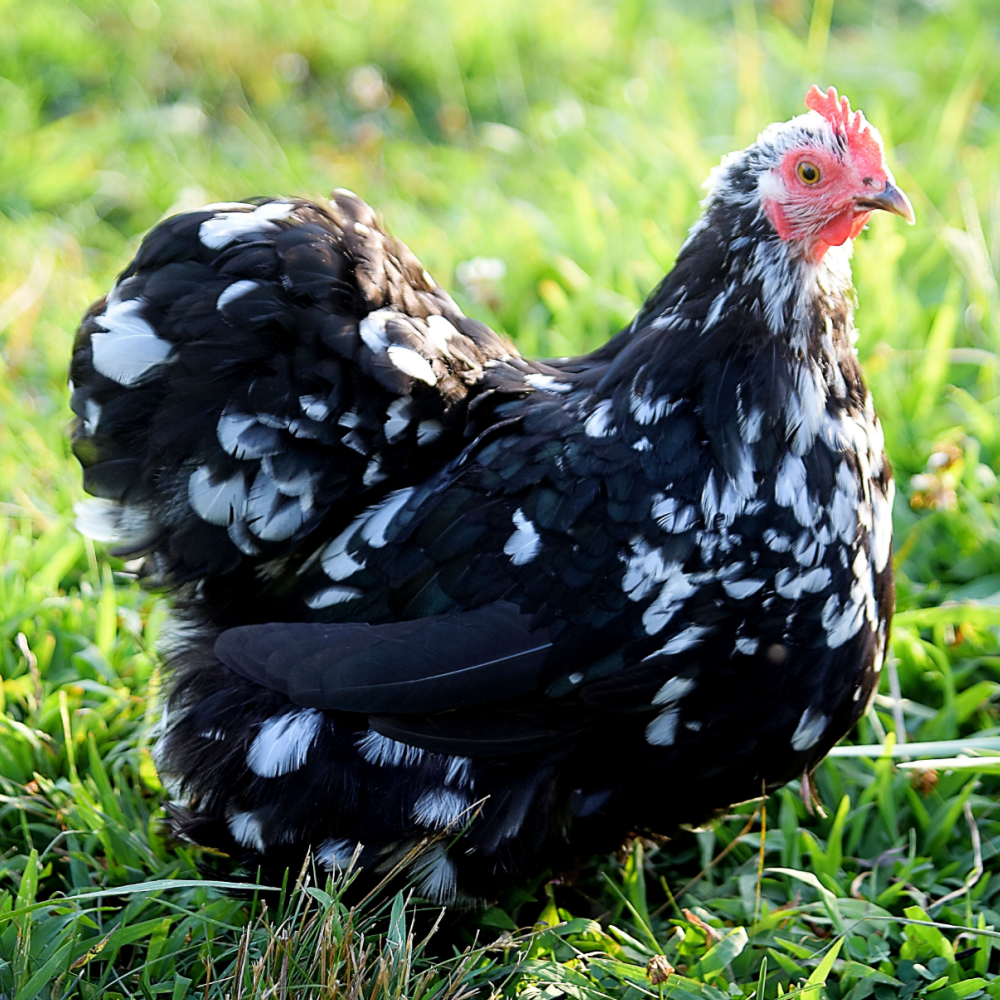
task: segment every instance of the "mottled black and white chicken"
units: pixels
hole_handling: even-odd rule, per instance
[[[422,895],[443,902],[491,897],[499,884],[582,851],[614,848],[629,831],[668,832],[808,772],[863,711],[878,682],[892,609],[891,482],[880,428],[854,352],[850,244],[876,208],[914,218],[886,165],[880,136],[846,101],[812,88],[806,114],[770,128],[712,172],[703,212],[669,272],[625,330],[591,355],[537,363],[460,310],[356,195],[338,190],[327,204],[286,198],[211,205],[159,223],[109,294],[86,314],[72,360],[74,444],[92,500],[79,511],[82,530],[144,560],[144,576],[173,590],[186,623],[169,657],[175,682],[156,760],[186,809],[180,826],[194,839],[273,868],[300,861],[308,847],[329,870],[356,860],[371,873],[392,870],[423,837],[459,827],[484,803],[463,838],[441,838],[409,867]]]

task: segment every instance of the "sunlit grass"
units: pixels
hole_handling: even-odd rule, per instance
[[[155,646],[168,611],[72,531],[71,508],[82,492],[64,433],[70,420],[65,375],[74,325],[162,214],[207,200],[349,187],[369,199],[465,309],[512,336],[526,354],[566,354],[594,348],[625,322],[671,262],[698,210],[701,181],[722,153],[750,141],[763,124],[798,113],[808,83],[835,84],[881,128],[898,181],[916,206],[917,227],[880,217],[856,244],[859,350],[875,394],[901,491],[895,508],[899,609],[892,646],[901,698],[885,685],[854,741],[951,741],[930,757],[951,757],[974,736],[1000,736],[995,703],[1000,692],[1000,317],[1000,83],[997,78],[999,12],[990,0],[682,3],[511,0],[491,6],[442,0],[37,2],[0,0],[0,612],[2,618],[0,752],[0,991],[5,996],[455,996],[474,983],[535,997],[742,997],[824,987],[831,999],[1000,996],[993,951],[1000,942],[1000,824],[996,762],[933,771],[895,766],[889,754],[828,760],[815,782],[827,816],[811,815],[795,786],[706,830],[595,862],[571,884],[533,885],[448,931],[453,942],[501,942],[446,966],[422,949],[401,896],[374,900],[352,915],[337,887],[241,898],[201,878],[198,852],[162,841],[163,791],[149,755],[162,681]],[[476,256],[500,260],[477,287],[459,265]],[[646,973],[650,959],[679,969],[660,986]],[[132,894],[73,897],[128,886]]]

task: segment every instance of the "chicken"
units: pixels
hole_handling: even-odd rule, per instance
[[[627,327],[592,355],[543,363],[523,360],[511,344],[462,312],[356,196],[339,190],[328,205],[282,199],[208,206],[157,225],[107,298],[91,308],[77,336],[72,366],[75,449],[94,500],[80,510],[81,528],[143,559],[146,578],[173,589],[186,627],[170,656],[174,690],[156,761],[181,801],[180,832],[272,870],[300,862],[308,848],[331,871],[355,861],[371,873],[405,867],[425,897],[445,903],[491,899],[501,884],[589,851],[614,848],[629,831],[669,832],[809,772],[863,712],[877,686],[892,612],[891,521],[893,486],[878,422],[856,358],[849,248],[876,209],[914,220],[911,205],[892,180],[878,132],[842,98],[811,89],[805,114],[772,127],[712,171],[703,210],[670,271]]]

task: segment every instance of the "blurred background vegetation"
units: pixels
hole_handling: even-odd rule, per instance
[[[3,997],[456,996],[500,990],[533,998],[786,996],[957,1000],[1000,993],[1000,816],[997,812],[1000,673],[1000,271],[1000,10],[994,0],[564,0],[0,0],[0,993]],[[449,928],[448,947],[422,944],[430,923],[398,894],[350,910],[336,888],[306,879],[295,892],[235,896],[201,875],[200,854],[162,841],[163,792],[149,756],[162,685],[155,645],[168,609],[71,528],[80,477],[68,451],[67,361],[76,320],[128,261],[143,233],[167,212],[263,193],[321,196],[342,185],[366,197],[467,311],[511,335],[527,355],[588,351],[626,322],[672,260],[698,210],[701,182],[722,153],[750,142],[764,124],[799,113],[809,83],[834,84],[881,129],[897,179],[917,208],[914,230],[880,216],[856,243],[859,351],[874,391],[900,487],[895,510],[899,610],[884,689],[851,740],[870,748],[826,761],[816,781],[826,815],[810,813],[795,786],[708,829],[597,860],[569,884],[538,882]]]

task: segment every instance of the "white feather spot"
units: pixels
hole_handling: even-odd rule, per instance
[[[636,422],[641,425],[645,426],[656,422],[674,410],[680,403],[671,401],[669,396],[651,397],[652,384],[648,382],[643,393],[639,394],[633,391],[630,396],[630,410]]]
[[[771,551],[782,553],[787,552],[791,549],[792,543],[788,537],[771,528],[766,528],[763,533],[764,542]]]
[[[459,336],[458,331],[448,319],[438,314],[433,314],[427,317],[425,321],[428,329],[427,342],[435,347],[438,352],[445,357],[451,357],[451,340]]]
[[[417,442],[419,447],[427,446],[435,442],[439,437],[442,432],[442,425],[439,420],[431,419],[419,422],[417,429]]]
[[[649,635],[657,634],[668,624],[687,598],[696,592],[697,588],[691,583],[688,575],[683,572],[679,563],[667,564],[665,581],[658,595],[645,611],[642,618],[644,628]]]
[[[417,800],[413,808],[412,815],[413,820],[425,827],[436,829],[445,829],[458,821],[468,811],[470,803],[464,795],[446,788],[427,790]]]
[[[693,679],[681,677],[672,677],[657,691],[652,700],[653,705],[665,705],[674,703],[684,697],[697,686]]]
[[[432,386],[437,383],[437,378],[430,363],[419,353],[409,348],[394,344],[389,346],[386,352],[391,362],[397,369],[410,376]]]
[[[391,443],[404,433],[410,422],[410,406],[412,401],[410,397],[406,396],[393,400],[387,407],[388,416],[383,426],[384,434],[387,442]]]
[[[572,390],[572,384],[557,381],[555,377],[550,375],[536,373],[526,376],[524,380],[526,384],[537,390],[548,393],[557,394],[564,394]]]
[[[660,527],[669,533],[681,533],[688,530],[694,526],[697,520],[697,509],[692,505],[684,503],[672,496],[657,500],[652,506],[651,515]]]
[[[759,638],[750,638],[742,637],[735,640],[735,651],[744,655],[752,655],[756,653],[759,645]]]
[[[765,581],[761,579],[746,578],[739,580],[727,580],[723,582],[723,588],[728,595],[735,600],[742,600],[758,592],[764,586]]]
[[[447,855],[447,847],[436,843],[426,850],[414,863],[411,867],[414,874],[418,879],[417,890],[419,894],[437,904],[446,904],[452,902],[456,893],[456,872],[455,865]]]
[[[364,485],[370,487],[379,483],[388,478],[388,473],[384,471],[380,455],[375,455],[369,462],[362,477]]]
[[[244,516],[250,529],[256,536],[265,541],[278,541],[290,538],[302,527],[306,519],[306,508],[311,506],[310,499],[303,503],[293,491],[297,489],[293,484],[279,484],[262,467],[256,476],[249,492]]]
[[[257,288],[258,282],[251,280],[240,280],[231,284],[220,293],[217,299],[216,308],[220,312],[231,302]]]
[[[464,785],[471,788],[473,784],[471,773],[471,758],[455,756],[447,759],[447,765],[444,779],[446,784]]]
[[[99,423],[102,411],[101,405],[92,399],[87,399],[85,405],[85,413],[83,422],[85,432],[87,436],[92,436],[96,433]]]
[[[617,430],[612,423],[612,417],[611,412],[613,404],[612,400],[608,399],[599,402],[584,423],[585,432],[588,437],[595,438],[601,438],[613,436]]]
[[[525,565],[534,559],[541,547],[540,537],[534,524],[524,516],[523,510],[519,508],[513,513],[513,522],[515,526],[515,530],[505,543],[504,552],[511,558],[511,562],[516,566]]]
[[[674,636],[661,648],[643,658],[644,661],[660,656],[676,655],[698,645],[706,634],[712,630],[708,627],[696,626],[690,626]]]
[[[365,561],[356,559],[347,550],[347,545],[354,532],[354,528],[348,528],[327,545],[322,551],[320,558],[323,571],[331,579],[335,581],[345,580],[357,572],[365,568]]]
[[[117,543],[132,546],[140,544],[147,539],[152,540],[158,530],[157,526],[145,512],[101,499],[94,498],[77,502],[74,506],[77,530],[86,537],[102,543]]]
[[[330,838],[321,842],[316,849],[316,860],[328,871],[334,872],[346,870],[350,865],[356,853],[360,853],[364,845],[348,839],[336,839]]]
[[[277,229],[273,222],[286,217],[295,209],[293,204],[273,202],[256,207],[253,211],[234,211],[222,212],[203,222],[199,228],[199,240],[207,247],[214,250],[220,250],[239,239],[246,238],[255,238]]]
[[[346,586],[329,586],[305,598],[305,602],[308,607],[315,609],[320,609],[358,599],[363,596],[363,591],[357,588]]]
[[[260,852],[265,851],[265,844],[262,835],[262,825],[259,819],[251,812],[240,812],[232,815],[228,821],[229,830],[235,841],[242,846],[255,849]]]
[[[379,504],[370,509],[357,520],[365,522],[360,525],[361,537],[373,548],[379,548],[384,547],[387,541],[386,533],[395,517],[406,504],[414,492],[414,487],[409,487],[391,493]]]
[[[804,711],[792,736],[791,743],[793,750],[800,751],[811,748],[818,742],[826,729],[829,722],[829,717],[822,713],[814,711],[811,707]]]
[[[93,320],[106,332],[94,332],[90,339],[94,368],[101,374],[124,386],[130,386],[136,383],[152,368],[164,362],[172,350],[172,344],[158,337],[152,326],[138,314],[145,302],[140,298],[123,301],[116,299],[110,300],[104,313]]]
[[[872,491],[872,518],[873,524],[871,550],[873,566],[878,573],[886,567],[891,549],[892,533],[892,507],[895,489],[894,480],[889,480],[887,494],[883,495],[877,484]]]
[[[311,394],[308,394],[299,396],[299,404],[304,414],[310,419],[319,422],[326,420],[330,413],[330,408],[325,398]]]
[[[322,723],[322,713],[316,709],[305,709],[265,720],[247,754],[247,766],[258,776],[267,778],[276,777],[298,770],[305,764],[308,754]]]
[[[425,751],[421,748],[411,746],[391,739],[372,730],[356,741],[356,745],[363,758],[372,765],[386,767],[415,766],[422,761]]]
[[[217,437],[223,449],[229,454],[239,459],[256,459],[279,453],[282,449],[280,433],[277,429],[264,425],[257,417],[227,409],[220,417],[216,429]]]
[[[386,322],[395,315],[394,311],[388,308],[384,308],[370,313],[362,319],[359,325],[359,333],[364,344],[375,354],[385,350],[388,345],[388,339],[386,333]]]
[[[207,466],[199,466],[190,476],[188,482],[188,496],[191,507],[202,519],[211,524],[226,526],[245,516],[247,507],[247,492],[243,474],[238,472],[228,479],[213,483],[211,471]]]
[[[796,601],[800,599],[803,593],[817,593],[829,586],[831,579],[831,571],[825,567],[819,567],[812,570],[793,576],[793,571],[787,567],[781,570],[775,575],[775,589],[779,595],[789,600]]]
[[[647,726],[645,734],[647,742],[652,745],[661,746],[669,746],[673,744],[676,736],[677,725],[679,717],[679,710],[675,708],[668,708],[659,713]]]

